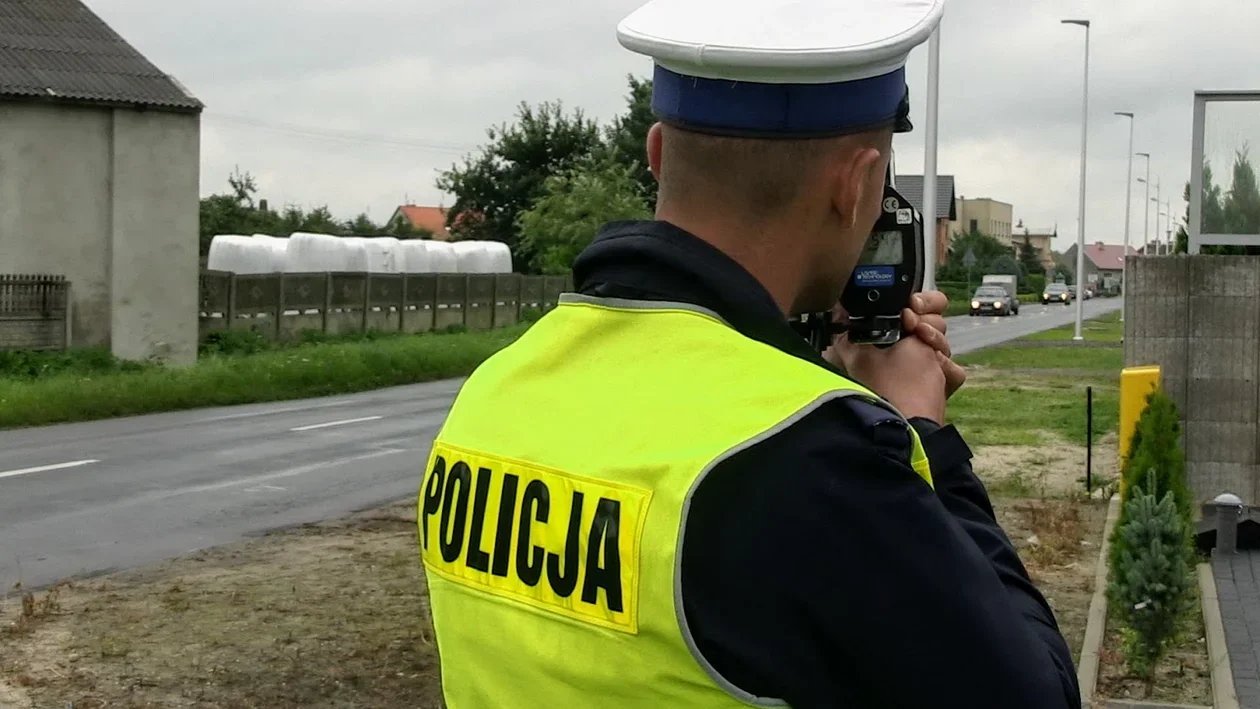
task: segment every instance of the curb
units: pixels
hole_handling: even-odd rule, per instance
[[[1209,661],[1211,668],[1211,679],[1214,705],[1215,709],[1239,709],[1239,703],[1233,681],[1232,672],[1212,566],[1208,563],[1201,563],[1197,566],[1201,598],[1201,602]]]
[[[1110,499],[1096,571],[1095,587],[1088,611],[1087,622],[1077,673],[1082,705],[1091,707],[1099,673],[1100,652],[1105,630],[1107,610],[1106,590],[1108,574],[1109,543],[1120,512],[1120,499],[1118,493]]]

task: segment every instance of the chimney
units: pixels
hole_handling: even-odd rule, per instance
[[[1104,242],[1100,241],[1098,241],[1094,243],[1097,248],[1102,248],[1105,246]]]

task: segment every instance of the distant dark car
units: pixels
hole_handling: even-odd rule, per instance
[[[981,286],[976,290],[971,302],[970,315],[975,316],[988,314],[1001,316],[1018,315],[1019,309],[1019,303],[1017,299],[1012,297],[1006,289],[1000,286]]]
[[[1061,302],[1066,305],[1070,304],[1073,298],[1071,291],[1067,285],[1060,283],[1054,283],[1048,285],[1043,292],[1042,297],[1042,303],[1045,304]]]

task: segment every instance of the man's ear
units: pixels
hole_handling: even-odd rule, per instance
[[[647,136],[646,145],[649,169],[656,180],[660,182],[660,177],[662,154],[662,125],[658,122],[650,128]]]
[[[873,147],[862,147],[852,152],[849,159],[843,162],[836,172],[833,193],[833,204],[843,221],[851,228],[855,228],[863,206],[870,197],[870,191],[877,189],[881,181],[876,179],[881,177],[881,151]]]

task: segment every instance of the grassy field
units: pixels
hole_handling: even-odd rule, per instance
[[[238,339],[204,353],[195,366],[180,369],[123,362],[97,351],[14,356],[0,366],[0,428],[32,426],[193,408],[325,396],[462,376],[524,333],[528,324],[495,330],[454,333],[306,341],[278,347],[251,346]]]
[[[1064,441],[1083,446],[1086,440],[1086,389],[1093,389],[1093,441],[1115,433],[1119,420],[1119,373],[1123,365],[1123,350],[1119,347],[1118,316],[1110,315],[1086,322],[1083,330],[1087,343],[1104,346],[1082,346],[1072,343],[1073,326],[1039,333],[1006,346],[990,348],[955,358],[969,370],[968,384],[950,401],[950,419],[974,445],[1034,445]]]

